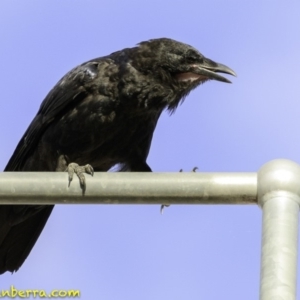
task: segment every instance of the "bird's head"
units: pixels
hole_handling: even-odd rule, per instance
[[[138,51],[140,55],[139,60],[140,64],[138,69],[143,69],[147,72],[154,73],[161,80],[167,84],[171,84],[177,96],[173,99],[169,99],[167,106],[171,111],[175,109],[180,101],[182,99],[193,89],[200,84],[210,80],[214,80],[231,83],[228,79],[220,75],[219,73],[224,73],[236,76],[235,72],[231,69],[223,64],[217,63],[205,57],[197,50],[191,46],[168,38],[162,38],[158,39],[153,39],[139,44]]]

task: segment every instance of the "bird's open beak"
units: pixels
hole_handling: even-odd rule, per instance
[[[235,76],[236,76],[236,73],[231,69],[225,65],[218,63],[215,62],[209,59],[205,58],[202,64],[194,64],[192,67],[192,73],[199,75],[205,80],[210,80],[208,79],[214,80],[223,81],[221,82],[232,83],[228,79],[216,73],[222,73],[229,74]]]

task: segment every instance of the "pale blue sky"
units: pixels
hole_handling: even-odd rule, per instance
[[[70,69],[87,60],[108,54],[150,38],[169,37],[192,45],[206,56],[235,70],[239,77],[232,79],[233,85],[210,81],[192,92],[174,115],[163,114],[156,129],[148,161],[154,171],[176,172],[181,168],[187,171],[198,165],[200,171],[256,171],[266,162],[275,158],[288,158],[300,163],[300,140],[298,132],[300,127],[300,58],[300,1],[222,1],[198,1],[194,0],[174,1],[48,0],[41,1],[21,0],[2,0],[0,6],[0,63],[1,67],[0,134],[0,169],[4,168],[20,138],[36,113],[41,102],[52,87]],[[8,273],[0,277],[0,290],[13,285],[20,289],[81,289],[81,299],[125,300],[238,299],[258,299],[260,258],[261,210],[255,206],[170,206],[161,217],[158,206],[87,206],[57,206],[29,257],[19,271],[12,275]]]

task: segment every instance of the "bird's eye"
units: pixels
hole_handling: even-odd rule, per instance
[[[193,51],[188,51],[186,56],[186,60],[188,63],[192,63],[199,62],[199,55]]]
[[[186,59],[188,63],[193,63],[197,61],[195,60],[197,60],[195,56],[190,56],[186,58]]]

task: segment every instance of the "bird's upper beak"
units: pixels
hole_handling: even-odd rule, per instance
[[[190,65],[187,72],[185,72],[177,74],[176,78],[180,81],[198,81],[198,82],[210,80],[216,80],[228,83],[232,83],[228,79],[218,74],[219,73],[224,73],[236,76],[236,73],[231,69],[225,65],[218,63],[206,58],[202,58],[204,59],[199,63],[194,63]]]

